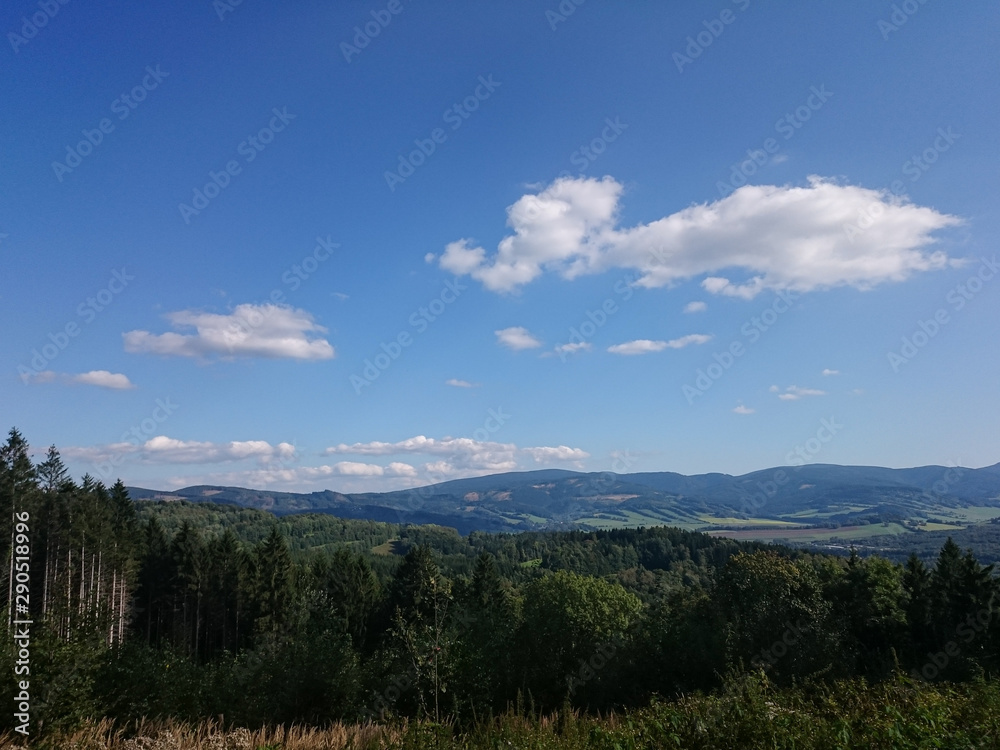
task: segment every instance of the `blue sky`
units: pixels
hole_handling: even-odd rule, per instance
[[[74,474],[165,490],[203,482],[291,490],[385,490],[498,471],[551,467],[605,471],[745,472],[800,460],[843,464],[984,466],[1000,460],[997,438],[1000,294],[997,265],[1000,92],[996,46],[1000,9],[938,2],[766,4],[754,1],[676,4],[355,2],[239,3],[186,0],[161,5],[12,0],[2,7],[0,144],[0,414],[41,452],[56,443]]]

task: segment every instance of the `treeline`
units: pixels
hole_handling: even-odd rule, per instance
[[[222,716],[225,723],[252,726],[403,716],[468,723],[510,710],[523,715],[571,707],[593,711],[646,705],[652,695],[668,697],[715,689],[736,672],[761,672],[778,687],[856,678],[883,682],[902,671],[917,679],[966,681],[1000,671],[1000,626],[995,621],[998,586],[993,570],[948,540],[930,568],[914,557],[902,566],[878,557],[848,559],[771,549],[670,529],[507,535],[473,534],[466,538],[437,527],[353,527],[350,522],[309,520],[314,549],[292,552],[282,523],[204,523],[206,507],[135,507],[120,483],[109,489],[88,477],[71,482],[54,447],[38,466],[31,462],[25,440],[14,429],[0,452],[1,545],[11,571],[10,594],[16,592],[14,562],[23,547],[12,519],[28,516],[30,611],[15,612],[17,598],[4,600],[8,617],[33,619],[31,651],[32,732],[61,730],[93,718],[172,717],[190,721]],[[14,652],[8,627],[0,670],[13,676]],[[8,706],[13,702],[13,677],[0,680]]]

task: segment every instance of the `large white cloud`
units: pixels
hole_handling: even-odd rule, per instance
[[[140,329],[123,333],[125,350],[134,353],[149,353],[173,356],[204,356],[282,358],[309,360],[331,359],[334,355],[334,348],[326,340],[316,335],[327,332],[325,328],[315,323],[312,316],[305,311],[286,306],[267,304],[242,304],[226,315],[184,310],[167,314],[166,318],[175,329],[195,328],[195,333],[171,333],[155,334]]]
[[[846,285],[864,290],[885,282],[904,280],[913,273],[947,267],[950,261],[944,251],[931,251],[935,231],[961,223],[959,218],[908,202],[885,191],[862,188],[812,176],[806,186],[745,186],[713,203],[692,206],[660,219],[628,228],[617,225],[622,185],[611,178],[560,178],[537,194],[524,195],[507,209],[507,224],[514,233],[504,238],[493,255],[465,238],[449,244],[438,260],[440,267],[458,275],[470,275],[492,291],[512,292],[549,270],[570,278],[615,267],[639,270],[639,286],[657,287],[709,273],[702,286],[710,293],[749,298],[768,288],[806,291]],[[859,217],[876,217],[865,230],[856,230]]]
[[[86,447],[69,447],[62,452],[68,458],[97,462],[103,462],[127,456],[132,456],[150,464],[207,464],[229,462],[253,459],[263,464],[275,461],[290,461],[295,459],[296,449],[291,443],[284,442],[273,445],[265,441],[231,441],[223,444],[205,441],[184,441],[162,435],[151,438],[140,444],[136,441]]]
[[[393,443],[376,441],[366,443],[342,444],[325,449],[327,454],[343,454],[365,456],[392,456],[409,454],[442,457],[438,460],[424,464],[422,473],[436,481],[454,476],[517,470],[520,466],[520,459],[529,459],[535,463],[577,463],[589,457],[589,453],[581,449],[564,446],[519,447],[514,444],[468,438],[447,438],[437,439],[420,435]]]

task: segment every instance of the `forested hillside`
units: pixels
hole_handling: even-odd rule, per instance
[[[194,721],[221,716],[226,725],[251,726],[406,717],[471,725],[493,714],[577,709],[589,712],[645,707],[653,696],[669,698],[723,688],[743,673],[755,673],[779,689],[859,678],[889,685],[902,673],[917,681],[992,679],[1000,669],[1000,626],[995,623],[998,587],[994,571],[948,540],[930,567],[914,557],[901,566],[877,556],[841,558],[735,541],[670,528],[460,535],[452,529],[345,520],[319,514],[278,518],[261,511],[205,504],[132,502],[120,482],[109,489],[90,478],[70,480],[54,447],[36,466],[21,435],[14,429],[0,452],[1,552],[10,565],[9,620],[32,623],[5,628],[2,673],[12,676],[23,658],[21,632],[29,626],[30,732],[41,737],[107,716],[122,725],[146,716]],[[19,684],[4,678],[2,699],[12,706]],[[4,730],[24,725],[7,713]]]

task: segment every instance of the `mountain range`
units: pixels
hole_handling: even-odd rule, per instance
[[[927,466],[906,469],[818,464],[778,467],[738,476],[716,473],[689,476],[671,472],[587,473],[554,469],[507,473],[450,481],[409,490],[380,493],[343,493],[327,490],[307,494],[217,486],[195,486],[167,492],[133,487],[128,489],[133,500],[182,500],[230,504],[270,511],[277,515],[316,512],[342,517],[454,527],[464,534],[474,531],[507,532],[546,529],[584,529],[668,525],[753,538],[807,539],[843,535],[871,536],[877,524],[886,533],[957,528],[1000,518],[1000,463],[982,468]]]

